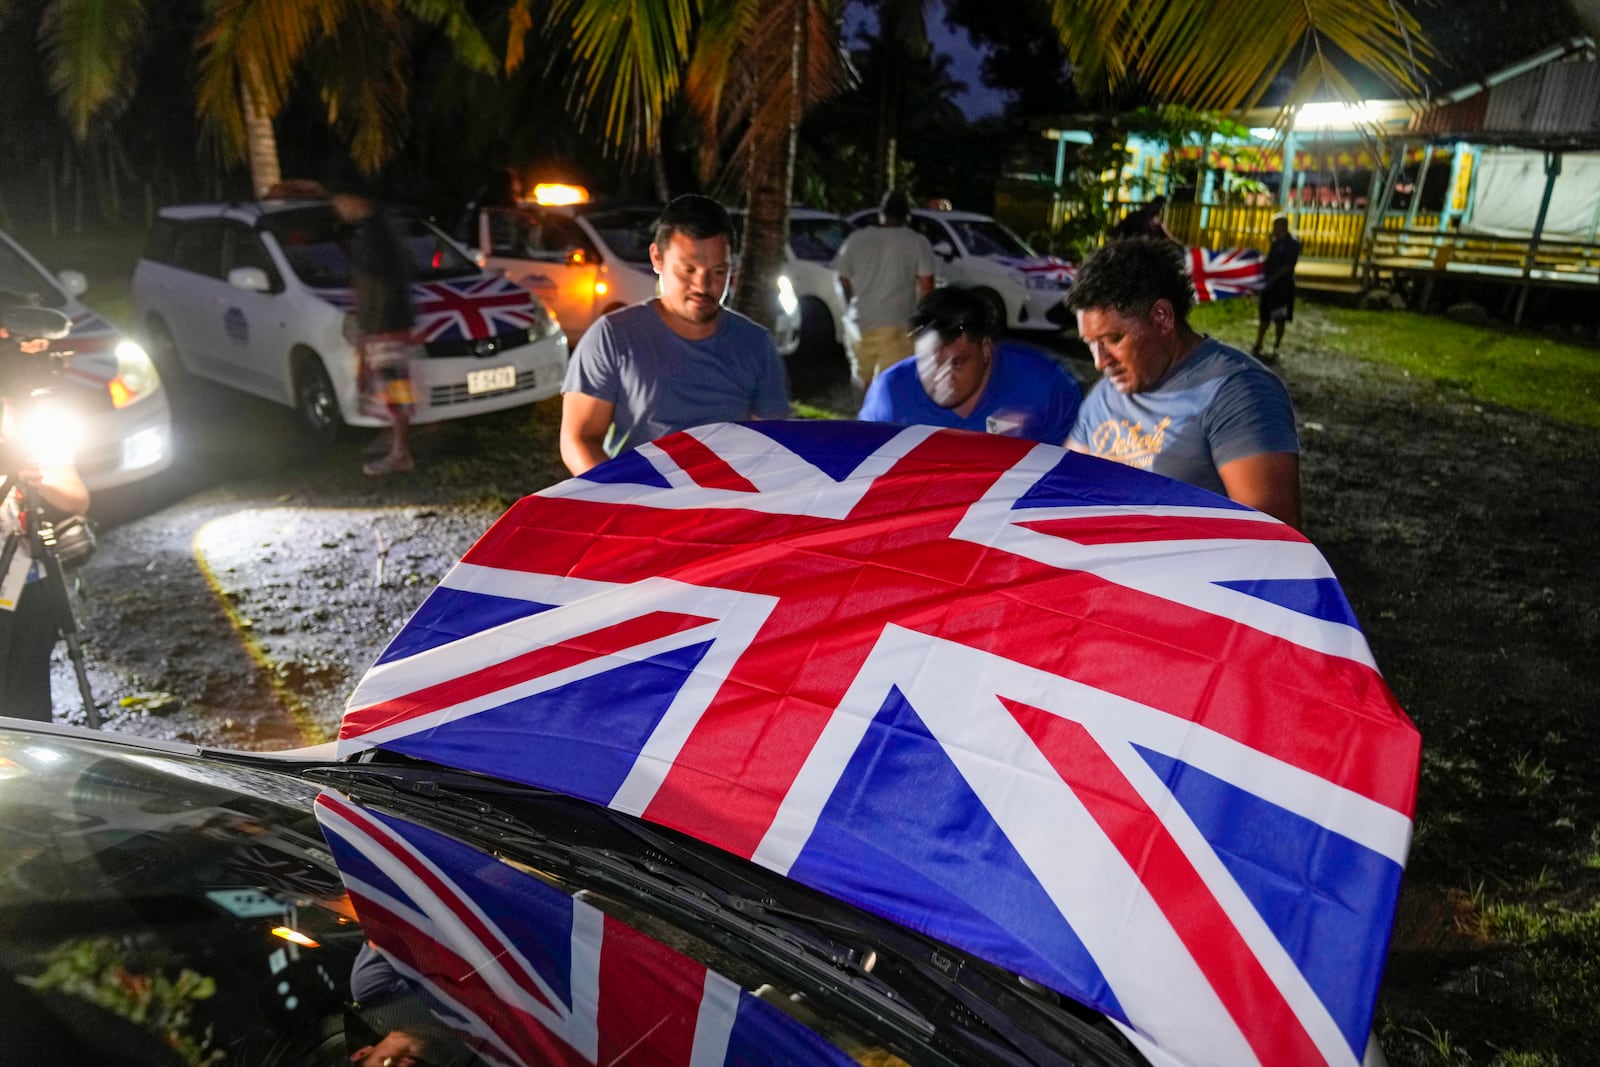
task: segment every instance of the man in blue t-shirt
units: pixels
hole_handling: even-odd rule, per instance
[[[564,383],[559,443],[562,460],[575,476],[613,455],[673,432],[713,422],[785,417],[790,411],[782,362],[767,331],[749,319],[720,305],[729,280],[731,223],[724,207],[705,197],[688,195],[675,199],[661,215],[650,251],[653,267],[660,276],[660,297],[601,317],[586,331],[573,353]]]
[[[934,290],[919,302],[910,318],[915,355],[893,365],[876,377],[868,388],[859,416],[862,420],[958,428],[1024,438],[1058,445],[1064,442],[1081,400],[1077,383],[1052,359],[1027,347],[994,341],[1001,324],[994,322],[987,303],[967,288],[948,287]]]
[[[1186,318],[1195,301],[1180,245],[1146,238],[1111,243],[1096,252],[1082,265],[1065,299],[1076,316],[1080,338],[1088,346],[1103,377],[1082,403],[1067,447],[1198,485],[1299,527],[1302,517],[1297,436],[1292,402],[1282,382],[1260,362],[1245,353],[1194,331]]]

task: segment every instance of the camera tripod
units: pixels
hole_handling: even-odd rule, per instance
[[[11,532],[0,550],[0,578],[7,574],[18,551],[26,544],[28,558],[42,565],[45,574],[38,581],[45,595],[48,621],[65,641],[83,702],[87,727],[98,730],[101,724],[86,669],[78,625],[72,609],[64,568],[56,551],[52,529],[44,517],[43,504],[37,486],[8,474],[0,484],[0,503],[8,499],[16,484],[21,483],[23,499],[19,512],[21,528]]]

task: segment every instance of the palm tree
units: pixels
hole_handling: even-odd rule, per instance
[[[703,154],[719,155],[729,130],[739,128],[730,172],[743,175],[749,210],[737,307],[760,320],[769,317],[771,279],[781,265],[791,191],[794,136],[802,117],[848,76],[841,52],[840,0],[656,0],[554,0],[549,18],[568,33],[584,79],[573,100],[583,110],[603,112],[607,139],[620,148],[643,151],[657,144],[660,121],[681,93],[704,125]],[[1197,108],[1228,111],[1256,103],[1285,64],[1301,58],[1288,104],[1303,102],[1325,84],[1353,99],[1355,93],[1330,57],[1340,52],[1402,90],[1418,90],[1423,49],[1416,20],[1393,0],[1174,0],[1156,5],[1134,0],[1042,0],[1067,51],[1081,88],[1141,82],[1152,95]],[[916,0],[896,1],[892,7],[921,10]]]
[[[225,159],[247,159],[258,197],[278,180],[278,154],[271,122],[284,107],[297,75],[311,73],[329,125],[350,142],[353,160],[370,174],[392,155],[402,135],[410,84],[406,75],[409,38],[415,26],[440,30],[461,63],[488,74],[500,68],[483,36],[467,14],[463,0],[208,0],[201,10],[196,108],[206,128],[215,136]],[[47,0],[41,16],[40,37],[50,64],[50,81],[64,116],[80,141],[107,118],[114,118],[132,94],[134,75],[145,44],[148,0]],[[0,19],[12,5],[0,0]]]

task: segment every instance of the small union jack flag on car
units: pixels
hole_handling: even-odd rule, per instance
[[[1178,1064],[1360,1064],[1367,1041],[1410,834],[1419,751],[1418,734],[1394,702],[1327,562],[1296,530],[1228,499],[1148,473],[1029,441],[925,427],[779,421],[700,427],[641,447],[517,503],[441,582],[354,691],[341,728],[341,751],[380,748],[583,798],[674,828],[989,960],[1094,1007]]]

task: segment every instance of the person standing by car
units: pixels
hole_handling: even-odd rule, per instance
[[[1082,398],[1077,384],[1053,359],[1022,345],[995,342],[998,329],[984,300],[968,289],[948,286],[934,290],[920,301],[910,317],[916,356],[898,362],[874,378],[859,414],[860,419],[909,425],[931,425],[999,434],[1059,445],[1065,442]]]
[[[1275,328],[1274,347],[1269,362],[1275,362],[1279,357],[1286,324],[1292,320],[1295,294],[1295,272],[1301,248],[1299,240],[1290,234],[1287,215],[1278,214],[1272,220],[1272,241],[1263,265],[1264,286],[1259,296],[1259,317],[1258,332],[1252,354],[1259,359],[1264,359],[1263,346],[1269,322]]]
[[[363,472],[372,477],[412,471],[414,463],[408,434],[415,401],[410,372],[418,350],[412,334],[415,319],[410,294],[411,270],[409,250],[392,216],[370,193],[362,176],[351,166],[337,169],[328,184],[332,205],[342,221],[356,227],[350,248],[355,308],[354,313],[355,345],[359,362],[358,381],[363,412],[387,420],[388,427],[373,444],[380,451],[363,466]]]
[[[60,635],[60,623],[53,616],[43,563],[29,555],[25,524],[33,518],[23,513],[24,485],[36,488],[48,521],[86,514],[90,497],[70,458],[32,455],[17,446],[18,414],[4,398],[0,400],[0,478],[11,479],[12,489],[0,503],[0,546],[12,546],[9,563],[0,578],[0,715],[49,722],[53,714],[50,674],[50,654]],[[18,341],[0,326],[0,361],[40,358],[49,341]],[[11,294],[0,293],[0,306],[27,302]]]
[[[725,208],[710,198],[691,194],[675,198],[660,215],[649,251],[652,267],[660,278],[660,295],[645,303],[623,308],[599,318],[584,334],[572,356],[565,379],[559,444],[562,461],[575,476],[613,455],[673,432],[713,422],[785,417],[790,411],[783,365],[769,333],[754,321],[721,306],[731,272],[731,221]]]
[[[846,334],[853,377],[865,391],[880,368],[885,368],[913,354],[908,327],[914,306],[934,288],[934,254],[928,239],[908,227],[911,211],[907,194],[893,189],[885,195],[880,206],[879,225],[862,228],[848,235],[832,263],[840,291],[855,320],[856,330]]]
[[[1297,434],[1292,403],[1282,380],[1248,354],[1194,331],[1186,318],[1195,301],[1181,246],[1159,239],[1141,238],[1109,243],[1084,261],[1065,300],[1076,316],[1080,339],[1088,346],[1102,378],[1083,403],[1067,443],[1071,449],[1165,475],[1223,495],[1299,527],[1302,516]]]

